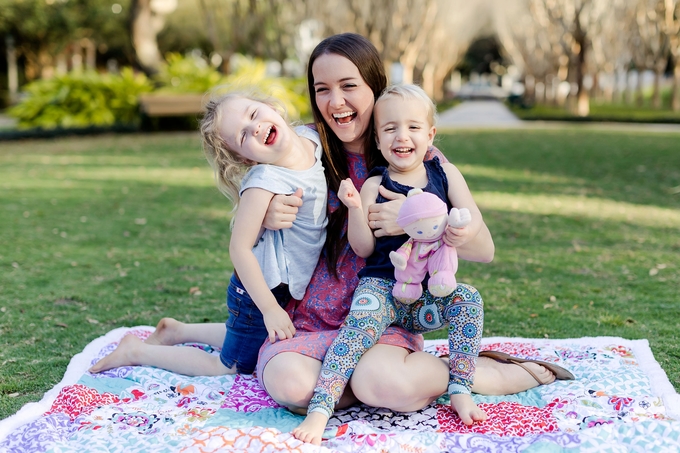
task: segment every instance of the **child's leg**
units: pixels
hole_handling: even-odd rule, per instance
[[[226,327],[224,323],[184,323],[171,318],[162,318],[157,325],[155,330],[144,342],[148,344],[163,345],[167,346],[191,342],[207,344],[216,348],[222,347],[226,333]]]
[[[359,360],[367,350],[375,344],[385,330],[395,319],[395,311],[391,301],[392,284],[388,281],[375,278],[366,278],[361,280],[354,294],[350,312],[339,332],[325,356],[313,396],[308,407],[308,416],[293,432],[294,436],[303,441],[319,445],[324,430]]]
[[[471,396],[471,388],[473,383],[477,356],[480,349],[483,330],[483,319],[484,315],[483,302],[478,292],[469,286],[460,284],[451,296],[439,300],[449,302],[442,306],[444,317],[449,321],[449,382],[448,391],[452,407],[466,425],[470,425],[477,421],[484,421],[487,417],[486,413],[475,404]]]
[[[476,406],[471,397],[471,389],[473,382],[477,356],[480,348],[483,329],[483,302],[478,292],[468,285],[459,284],[452,294],[443,298],[436,298],[427,293],[424,299],[406,307],[396,302],[397,319],[408,320],[403,327],[418,333],[434,330],[440,327],[442,323],[448,321],[449,351],[449,383],[448,390],[453,408],[458,414],[465,424],[470,425],[474,422],[486,420],[486,414]],[[411,316],[402,316],[409,309]]]
[[[118,348],[91,367],[89,371],[95,373],[122,366],[151,366],[190,376],[215,376],[236,373],[235,367],[230,369],[223,365],[219,357],[197,348],[186,346],[170,346],[150,344],[146,343],[134,335],[126,335],[120,342]]]
[[[228,289],[227,302],[229,313],[229,317],[226,322],[226,333],[220,355],[220,359],[223,365],[228,368],[236,367],[238,373],[245,374],[252,374],[257,362],[259,350],[267,338],[268,334],[262,314],[239,280],[233,275]],[[287,285],[282,285],[271,290],[279,305],[284,308],[289,302],[291,298]]]

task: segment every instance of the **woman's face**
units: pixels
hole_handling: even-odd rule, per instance
[[[372,90],[363,79],[358,69],[351,61],[344,57],[336,54],[323,54],[313,62],[312,70],[314,81],[314,89],[317,105],[325,121],[343,143],[348,151],[361,154],[364,152],[363,145],[363,138],[369,126],[374,104],[374,98]]]

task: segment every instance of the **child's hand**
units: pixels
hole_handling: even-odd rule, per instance
[[[337,195],[340,200],[346,207],[350,208],[356,208],[361,209],[362,205],[360,195],[350,178],[341,181],[338,191]]]
[[[277,305],[277,306],[263,313],[263,317],[266,329],[267,329],[270,343],[274,343],[278,337],[279,340],[293,338],[296,330],[287,312]]]
[[[471,234],[470,228],[467,226],[460,228],[454,228],[447,225],[445,233],[443,237],[444,243],[452,247],[459,247],[463,245],[472,239]]]

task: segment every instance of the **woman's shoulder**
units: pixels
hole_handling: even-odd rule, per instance
[[[431,146],[426,153],[424,159],[426,161],[433,160],[434,158],[438,158],[440,162],[444,163],[448,163],[448,160],[444,155],[437,147],[433,146]]]

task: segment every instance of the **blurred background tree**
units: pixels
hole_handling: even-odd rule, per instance
[[[79,70],[115,73],[127,65],[146,74],[159,87],[169,87],[168,80],[154,76],[167,69],[169,55],[197,55],[221,76],[230,75],[234,62],[243,55],[263,61],[266,77],[303,77],[308,54],[324,36],[351,30],[367,37],[377,46],[392,82],[418,82],[437,102],[461,95],[463,84],[498,89],[499,97],[522,97],[524,105],[542,105],[567,111],[572,115],[589,116],[591,103],[680,111],[680,0],[413,0],[347,0],[343,1],[281,0],[0,0],[0,46],[7,57],[0,62],[0,103],[15,102],[17,86]],[[196,58],[197,66],[177,78],[190,78],[205,70]],[[174,91],[193,85],[187,81],[175,86]]]

